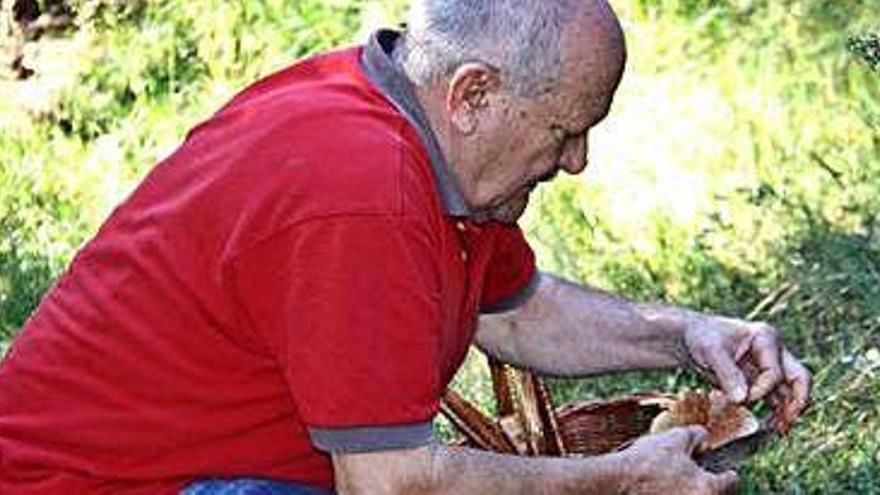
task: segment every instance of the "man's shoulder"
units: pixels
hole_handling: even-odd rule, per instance
[[[361,65],[362,48],[356,47],[309,58],[258,81],[241,92],[211,118],[191,132],[190,137],[214,131],[213,141],[253,147],[253,151],[281,147],[296,155],[346,153],[353,155],[366,153],[373,154],[407,152],[420,147],[418,139],[405,118],[374,85],[367,77]]]
[[[212,120],[244,115],[251,117],[251,124],[271,124],[281,120],[296,121],[313,126],[327,125],[329,120],[338,126],[346,124],[350,119],[368,112],[374,119],[387,121],[395,126],[401,117],[388,103],[365,75],[361,62],[362,48],[354,47],[311,57],[258,80],[240,92],[218,111]]]
[[[258,82],[241,93],[215,115],[192,131],[176,157],[178,161],[210,163],[209,169],[237,184],[236,189],[247,193],[241,199],[249,210],[263,205],[275,212],[283,210],[288,220],[339,214],[419,212],[432,214],[438,207],[436,191],[428,157],[415,129],[365,76],[360,64],[361,49],[353,48],[308,59]]]

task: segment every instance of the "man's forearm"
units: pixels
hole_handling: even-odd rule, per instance
[[[342,495],[383,495],[400,494],[419,495],[504,493],[509,495],[528,494],[580,495],[617,493],[620,486],[621,460],[615,454],[584,459],[538,458],[525,458],[454,447],[434,446],[421,449],[373,453],[334,455],[337,491]]]
[[[565,376],[581,376],[620,370],[669,368],[682,364],[688,354],[684,351],[683,333],[686,323],[701,316],[685,309],[647,304],[636,304],[622,298],[593,289],[587,288],[544,274],[536,292],[522,307],[508,313],[481,317],[477,340],[480,346],[490,354],[504,361],[530,368],[545,374]]]

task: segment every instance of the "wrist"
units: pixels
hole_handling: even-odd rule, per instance
[[[688,333],[694,328],[698,326],[698,321],[706,317],[701,314],[681,307],[654,305],[641,305],[640,309],[645,322],[651,326],[653,334],[657,335],[658,349],[668,360],[670,366],[682,368],[693,368],[695,364],[689,350],[688,339]]]
[[[588,479],[594,482],[595,493],[608,494],[622,494],[627,492],[627,486],[629,486],[629,474],[632,470],[628,458],[626,451],[621,451],[594,457],[595,462]]]

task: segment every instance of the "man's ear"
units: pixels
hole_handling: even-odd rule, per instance
[[[476,130],[481,114],[489,106],[489,95],[499,89],[501,85],[501,77],[498,70],[486,64],[475,62],[470,62],[462,65],[457,68],[451,77],[446,100],[447,111],[453,124],[463,135],[470,135]]]

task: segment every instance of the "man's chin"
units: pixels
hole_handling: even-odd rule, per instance
[[[523,215],[528,205],[530,190],[522,194],[518,195],[510,200],[488,210],[486,216],[488,220],[509,224],[515,224]]]

